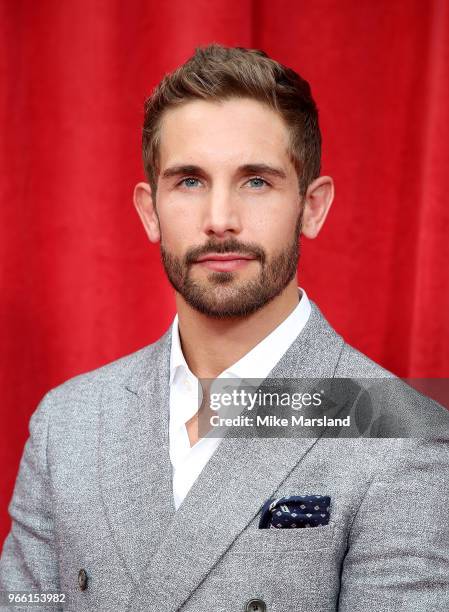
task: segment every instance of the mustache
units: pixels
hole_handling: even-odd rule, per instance
[[[187,265],[193,264],[199,257],[213,253],[220,254],[224,254],[233,252],[237,252],[245,255],[249,255],[259,260],[264,263],[266,259],[265,251],[261,247],[254,243],[244,244],[234,240],[230,240],[226,242],[216,243],[210,242],[200,247],[196,247],[188,250],[184,258]]]

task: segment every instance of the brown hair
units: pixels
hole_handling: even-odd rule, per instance
[[[170,108],[194,99],[225,100],[237,97],[251,98],[266,104],[281,115],[289,129],[290,137],[288,153],[298,175],[300,195],[304,195],[310,182],[319,176],[321,157],[321,135],[318,122],[318,111],[311,94],[309,83],[293,70],[268,57],[263,50],[228,47],[213,43],[205,47],[197,47],[193,56],[171,73],[166,74],[145,103],[145,110],[142,143],[144,169],[154,196],[156,195],[160,138],[160,126],[163,113]]]

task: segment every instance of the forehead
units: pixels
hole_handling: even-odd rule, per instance
[[[187,102],[178,107],[167,110],[162,117],[160,132],[160,166],[162,170],[167,164],[185,162],[201,164],[209,163],[226,164],[252,163],[256,158],[261,161],[287,165],[289,161],[287,150],[289,137],[288,128],[279,114],[261,102],[244,98],[233,98],[225,101],[194,100]]]

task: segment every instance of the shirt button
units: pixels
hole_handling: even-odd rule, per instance
[[[83,591],[87,589],[88,581],[87,573],[84,569],[80,569],[78,575],[78,582],[80,590]]]
[[[245,612],[266,612],[267,608],[265,603],[262,599],[256,598],[249,600],[246,604],[245,608]]]

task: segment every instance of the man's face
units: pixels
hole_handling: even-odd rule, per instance
[[[178,108],[167,111],[161,125],[160,171],[158,178],[156,210],[159,223],[162,262],[171,284],[190,306],[209,317],[222,318],[241,317],[255,312],[281,293],[288,284],[297,281],[295,277],[299,252],[298,241],[301,225],[301,202],[296,171],[287,155],[288,131],[279,115],[255,100],[235,98],[224,102],[190,101]],[[197,261],[205,256],[222,260]]]

